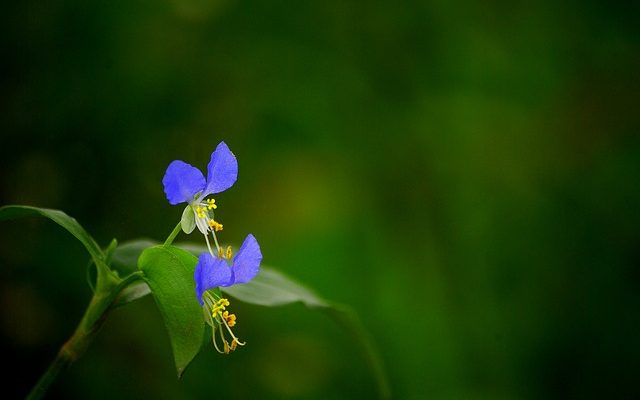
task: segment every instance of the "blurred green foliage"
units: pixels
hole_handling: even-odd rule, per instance
[[[177,158],[202,167],[216,143],[224,139],[239,158],[240,173],[237,185],[217,198],[225,240],[237,244],[251,231],[262,244],[265,262],[314,287],[321,295],[354,306],[379,343],[397,398],[639,398],[640,322],[640,217],[639,8],[634,2],[248,2],[189,0],[115,2],[31,1],[6,4],[2,15],[3,91],[0,112],[0,204],[20,203],[62,209],[80,221],[105,246],[113,236],[122,241],[140,236],[164,240],[183,211],[166,203],[160,181],[168,163]],[[227,358],[207,348],[178,382],[175,377],[167,335],[153,301],[149,298],[114,312],[94,346],[51,390],[56,398],[372,398],[375,388],[362,360],[338,328],[325,317],[296,306],[269,309],[235,303],[239,333],[249,345]],[[84,277],[87,258],[80,246],[53,224],[34,220],[0,224],[0,333],[2,354],[13,370],[2,377],[9,398],[24,395],[77,323],[90,293]]]

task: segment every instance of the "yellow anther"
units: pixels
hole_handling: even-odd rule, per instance
[[[231,259],[232,255],[233,255],[232,251],[232,247],[230,246],[228,246],[226,253],[226,257],[227,259]]]
[[[212,219],[211,218],[208,222],[209,227],[217,232],[222,230],[224,225],[220,224]]]
[[[236,348],[238,344],[238,341],[235,337],[232,341],[230,348],[232,352],[233,351],[236,349]]]
[[[229,314],[228,310],[223,312],[222,317],[226,322],[229,328],[233,327],[236,323],[236,318],[235,314]]]
[[[218,256],[219,258],[223,258],[223,252],[222,248],[218,248]]]
[[[196,213],[199,218],[205,218],[206,216],[206,209],[200,206],[196,208]]]
[[[217,209],[217,205],[215,203],[215,199],[207,199],[207,207],[210,211],[212,209]]]
[[[227,341],[225,339],[224,342],[224,351],[227,355],[230,351],[230,347]]]
[[[230,302],[225,298],[221,298],[221,299],[215,302],[212,308],[212,317],[216,317],[218,315],[222,315],[226,320],[226,317],[224,317],[223,311],[228,314],[229,313],[225,311],[226,307],[230,305]]]

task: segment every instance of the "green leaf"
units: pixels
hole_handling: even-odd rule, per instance
[[[122,276],[126,276],[137,271],[137,264],[140,256],[144,250],[157,245],[158,243],[149,239],[135,239],[137,240],[128,241],[120,245],[113,250],[111,257],[111,267],[115,270]],[[139,281],[127,286],[120,294],[115,305],[120,306],[139,299],[151,293],[149,286],[144,282]]]
[[[175,246],[187,251],[197,257],[201,254],[205,252],[208,252],[208,249],[206,245],[202,244],[198,244],[190,242],[183,242],[181,243],[176,243]]]
[[[143,278],[150,288],[164,321],[172,346],[176,368],[179,377],[183,374],[184,370],[200,350],[204,334],[204,320],[201,307],[196,298],[193,276],[197,260],[195,256],[183,250],[173,246],[156,246],[143,251],[138,261],[139,268],[144,274]]]
[[[116,247],[111,256],[111,267],[118,272],[122,277],[138,270],[138,260],[143,251],[148,248],[153,247],[159,244],[158,242],[143,238],[125,242]]]
[[[321,298],[309,289],[287,277],[282,273],[267,267],[261,266],[260,271],[256,277],[248,283],[236,285],[229,287],[222,287],[221,290],[243,302],[265,306],[279,306],[296,302],[301,302],[310,308],[325,307],[329,306],[328,302]]]
[[[103,264],[104,259],[104,255],[102,251],[95,241],[74,218],[61,211],[57,210],[33,207],[29,206],[10,205],[8,206],[0,207],[0,220],[8,220],[32,216],[41,216],[52,220],[65,229],[79,240],[84,246],[97,264]]]
[[[134,301],[146,296],[152,292],[146,282],[139,281],[130,284],[122,290],[114,304],[115,307],[119,307],[126,304]]]
[[[190,205],[187,205],[183,212],[181,220],[181,226],[183,231],[187,234],[192,233],[196,226],[195,219],[195,215],[193,209]]]

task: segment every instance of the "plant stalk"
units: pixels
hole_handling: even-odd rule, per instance
[[[27,396],[28,400],[41,399],[46,393],[48,389],[62,371],[79,359],[85,352],[96,336],[105,321],[108,314],[122,289],[134,281],[140,279],[141,273],[134,273],[123,279],[116,278],[108,269],[104,270],[99,266],[97,289],[92,298],[79,324],[71,337],[60,349],[54,359]]]
[[[168,246],[172,244],[173,241],[180,232],[182,230],[181,226],[181,222],[180,221],[167,238],[165,242],[164,241],[164,246]]]

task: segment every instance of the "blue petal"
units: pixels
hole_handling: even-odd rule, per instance
[[[225,260],[220,258],[215,258],[208,253],[203,253],[200,256],[194,272],[194,277],[197,297],[201,305],[203,304],[202,297],[203,293],[207,290],[221,286],[229,286],[232,282],[233,272]]]
[[[236,158],[224,142],[220,142],[220,143],[211,155],[211,159],[208,165],[208,173],[206,187],[204,195],[219,193],[227,189],[233,185],[237,179],[238,170],[238,166]]]
[[[180,203],[191,201],[196,194],[204,189],[206,183],[203,174],[196,168],[182,161],[177,160],[170,163],[166,171],[162,181],[167,199],[172,206]]]
[[[257,275],[262,258],[261,250],[257,241],[253,235],[249,234],[238,251],[233,261],[233,270],[235,277],[234,284],[244,283],[248,282]]]

